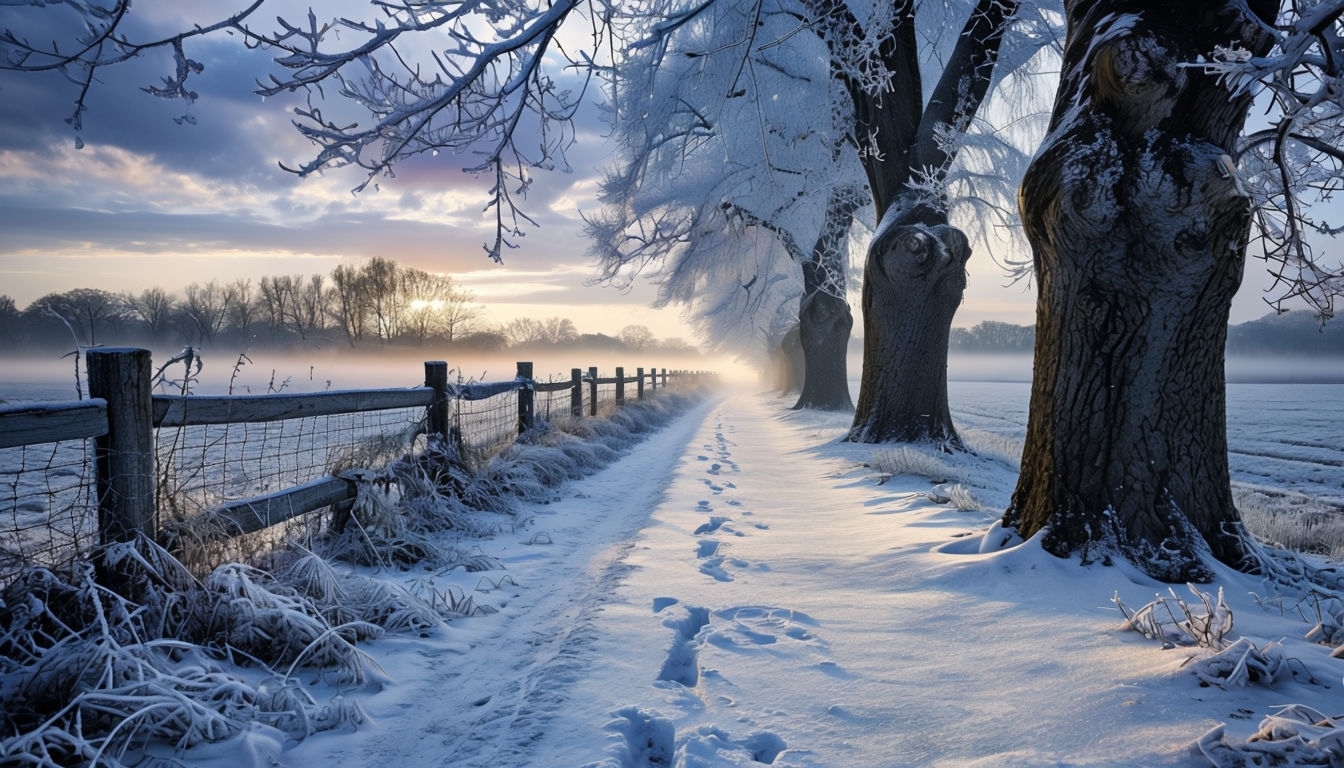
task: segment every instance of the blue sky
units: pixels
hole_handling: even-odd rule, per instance
[[[596,209],[596,181],[610,150],[598,121],[585,121],[569,154],[571,173],[538,173],[526,209],[539,223],[499,267],[486,257],[481,244],[492,238],[491,217],[484,210],[487,182],[460,171],[469,161],[447,156],[418,158],[397,168],[397,175],[356,196],[350,190],[364,179],[358,169],[339,169],[301,180],[278,167],[310,160],[315,150],[289,123],[293,101],[256,96],[254,83],[272,66],[265,52],[246,50],[233,38],[197,42],[188,52],[207,66],[189,82],[201,94],[194,106],[153,98],[138,89],[155,81],[165,61],[146,60],[103,71],[88,100],[80,150],[67,124],[77,89],[59,75],[0,73],[0,289],[22,306],[46,293],[88,286],[118,291],[157,286],[177,292],[190,283],[272,274],[327,274],[335,265],[383,255],[410,266],[450,274],[473,292],[495,323],[521,315],[572,317],[582,332],[616,333],[631,322],[649,325],[660,337],[693,335],[674,310],[651,310],[652,288],[642,284],[627,293],[586,283],[593,273],[581,234],[580,211]],[[986,253],[971,258],[969,287],[955,324],[967,327],[986,318],[1024,324],[1034,323],[1034,289],[1022,282],[1013,286]],[[1233,313],[1236,322],[1265,314],[1254,287],[1246,287]],[[5,24],[31,8],[0,13]],[[186,110],[195,124],[177,123]]]

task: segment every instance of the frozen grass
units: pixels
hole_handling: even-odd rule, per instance
[[[438,632],[448,620],[494,612],[454,586],[439,587],[430,576],[406,586],[372,576],[354,566],[496,569],[500,564],[468,542],[517,524],[512,510],[517,499],[545,500],[561,482],[594,472],[700,398],[700,393],[667,393],[611,413],[607,419],[569,422],[563,430],[539,430],[495,457],[477,474],[445,446],[432,443],[377,470],[346,468],[361,492],[339,529],[301,528],[304,543],[273,550],[274,537],[218,546],[210,531],[177,529],[176,541],[195,569],[147,539],[106,549],[101,566],[110,579],[95,581],[92,563],[68,574],[30,567],[0,593],[0,765],[132,765],[145,761],[150,744],[181,749],[229,738],[248,728],[268,727],[290,742],[332,728],[355,726],[367,719],[360,707],[339,696],[318,703],[300,680],[324,679],[344,691],[380,687],[386,674],[358,645],[389,632],[423,636]],[[249,555],[248,562],[227,562],[200,574],[203,564],[226,553]],[[445,546],[443,532],[455,532],[462,544]],[[128,584],[120,595],[100,583]]]
[[[1233,501],[1240,513],[1245,527],[1257,540],[1274,548],[1338,559],[1344,558],[1344,510],[1301,493],[1275,488],[1266,488],[1237,483],[1233,485]],[[974,472],[936,448],[917,445],[901,445],[882,448],[874,452],[872,462],[875,469],[887,477],[906,475],[926,478],[939,487],[931,494],[938,501],[951,504],[961,511],[976,511],[984,508],[967,485],[973,485]],[[969,430],[961,435],[969,450],[978,457],[1017,467],[1021,452],[1021,439],[986,431]]]
[[[1344,510],[1324,504],[1303,494],[1276,489],[1234,484],[1233,490],[1234,502],[1240,511],[1245,528],[1259,540],[1276,547],[1299,552],[1323,555],[1335,559],[1344,558]]]
[[[877,450],[873,456],[873,467],[886,476],[910,475],[927,478],[936,483],[958,482],[965,483],[971,480],[961,469],[934,448],[915,445],[898,445]]]

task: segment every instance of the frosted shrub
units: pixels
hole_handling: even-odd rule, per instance
[[[1234,616],[1224,601],[1223,590],[1219,589],[1216,600],[1190,584],[1189,589],[1198,599],[1203,611],[1196,609],[1169,589],[1170,597],[1160,597],[1131,613],[1116,594],[1112,599],[1126,618],[1125,627],[1162,642],[1163,647],[1196,646],[1214,651],[1195,660],[1189,669],[1203,684],[1222,688],[1243,687],[1251,683],[1272,686],[1287,665],[1280,644],[1271,642],[1260,648],[1246,638],[1229,641]]]
[[[1113,600],[1126,619],[1124,627],[1137,631],[1149,638],[1160,641],[1165,649],[1180,645],[1205,647],[1216,651],[1225,647],[1233,625],[1233,614],[1224,601],[1223,591],[1220,587],[1216,601],[1190,584],[1189,589],[1199,600],[1204,610],[1200,613],[1179,597],[1173,589],[1169,589],[1170,597],[1158,597],[1132,613],[1115,593]]]
[[[983,507],[973,496],[969,489],[964,485],[960,483],[956,483],[946,488],[946,493],[949,500],[957,510],[965,512],[978,511]]]
[[[1258,647],[1248,639],[1243,637],[1228,645],[1218,652],[1196,660],[1191,666],[1191,671],[1203,685],[1213,685],[1221,688],[1244,687],[1254,682],[1271,688],[1287,665],[1280,643],[1272,642]]]
[[[1288,768],[1303,766],[1337,766],[1344,751],[1344,720],[1337,716],[1327,716],[1311,707],[1291,704],[1264,718],[1257,733],[1238,745],[1226,742],[1223,725],[1213,728],[1198,741],[1197,747],[1215,768],[1240,768],[1244,766],[1277,766]]]
[[[68,579],[46,569],[32,569],[6,588],[0,600],[0,667],[7,682],[0,691],[0,764],[54,765],[93,763],[110,766],[140,762],[143,747],[152,742],[183,748],[230,737],[253,722],[271,725],[298,739],[317,730],[363,721],[359,708],[340,701],[321,707],[298,688],[276,681],[254,686],[229,673],[206,644],[154,635],[154,629],[174,628],[186,635],[199,635],[203,621],[217,623],[231,639],[250,629],[235,619],[294,607],[239,572],[223,579],[226,599],[212,603],[200,584],[176,591],[191,579],[183,567],[148,541],[114,547],[108,564],[131,582],[142,602],[133,602],[94,583],[91,567]],[[250,656],[249,663],[267,663],[258,656]],[[243,608],[254,597],[260,604]]]

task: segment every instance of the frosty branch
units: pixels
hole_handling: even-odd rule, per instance
[[[1281,10],[1278,26],[1265,28],[1275,36],[1275,47],[1263,57],[1237,46],[1217,48],[1201,65],[1238,93],[1255,94],[1264,109],[1264,117],[1245,135],[1238,160],[1244,174],[1246,188],[1256,206],[1256,240],[1275,282],[1266,301],[1279,312],[1292,298],[1305,302],[1324,320],[1334,315],[1335,302],[1344,291],[1344,278],[1338,259],[1324,260],[1312,244],[1344,230],[1337,224],[1332,226],[1316,208],[1330,202],[1344,180],[1344,23],[1344,2],[1294,0]]]

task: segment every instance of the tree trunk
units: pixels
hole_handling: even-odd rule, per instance
[[[1269,42],[1234,1],[1174,5],[1156,0],[1070,2],[1063,75],[1049,134],[1023,182],[1020,200],[1039,285],[1035,362],[1028,429],[1018,484],[1003,520],[1026,538],[1044,530],[1044,547],[1060,556],[1080,553],[1084,563],[1122,555],[1163,581],[1208,581],[1207,555],[1236,566],[1247,560],[1247,539],[1231,500],[1225,425],[1224,345],[1231,303],[1242,273],[1251,213],[1229,158],[1250,105],[1198,69],[1182,65],[1235,40],[1263,54]]]
[[[962,447],[949,414],[946,383],[948,344],[951,323],[966,286],[965,266],[971,251],[964,233],[948,225],[945,215],[926,206],[894,204],[879,225],[869,250],[862,296],[865,321],[864,366],[855,420],[847,439],[856,442],[932,442],[948,450]]]
[[[803,349],[801,343],[801,333],[799,325],[794,325],[785,333],[779,344],[778,353],[780,364],[779,388],[782,395],[802,391],[805,365]]]
[[[850,395],[847,374],[847,349],[853,322],[851,311],[845,299],[818,290],[803,297],[800,302],[799,323],[799,337],[803,360],[802,389],[798,400],[792,408],[836,411],[852,411],[854,406]]]
[[[939,178],[949,169],[955,149],[939,139],[940,134],[965,132],[988,92],[1005,26],[1019,4],[1014,0],[977,0],[926,104],[919,77],[919,39],[915,31],[916,3],[897,2],[898,25],[878,49],[890,88],[880,94],[868,91],[855,79],[845,80],[855,108],[856,138],[868,176],[879,223],[867,256],[863,292],[864,358],[859,400],[847,440],[859,442],[933,442],[948,450],[962,447],[948,412],[946,380],[948,341],[952,319],[964,293],[969,244],[965,234],[949,225],[942,200],[920,200],[907,186],[915,171]],[[858,24],[833,5],[827,5],[828,17]]]
[[[855,212],[860,206],[862,189],[838,188],[830,193],[824,220],[810,259],[801,261],[804,289],[799,308],[799,340],[802,348],[804,365],[801,394],[793,409],[804,408],[835,411],[851,411],[854,407],[849,391],[847,367],[847,351],[853,319],[847,300],[846,275],[847,243]]]

